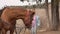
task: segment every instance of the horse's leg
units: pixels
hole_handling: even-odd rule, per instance
[[[1,34],[1,30],[0,33]]]
[[[25,34],[26,28],[26,26],[24,32],[23,34]]]
[[[10,34],[14,34],[14,29],[11,29],[10,32]]]
[[[17,31],[15,27],[15,33],[17,34]]]
[[[0,34],[1,34],[1,30],[0,29]]]
[[[2,29],[2,34],[6,34],[7,31],[4,29]]]

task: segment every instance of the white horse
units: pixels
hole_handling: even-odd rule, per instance
[[[21,19],[16,20],[16,29],[15,29],[15,32],[14,32],[15,34],[21,34],[22,31],[23,31],[23,34],[25,33],[26,30],[25,30],[25,25]],[[24,30],[24,31],[23,30]]]

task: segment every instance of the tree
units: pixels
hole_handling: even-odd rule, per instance
[[[50,26],[51,26],[51,30],[57,30],[59,22],[59,0],[51,0],[51,10],[52,14],[51,12],[52,16],[52,22]]]
[[[23,2],[25,0],[19,0]]]

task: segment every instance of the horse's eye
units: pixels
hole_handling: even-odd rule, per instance
[[[32,18],[32,20],[33,20],[33,19]]]

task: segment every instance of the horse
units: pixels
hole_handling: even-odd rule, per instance
[[[0,18],[1,20],[1,24],[0,22],[1,26],[0,24],[1,28],[0,26],[2,33],[2,34],[6,34],[6,33],[9,29],[10,33],[11,34],[13,34],[14,30],[16,27],[16,20],[18,19],[22,19],[24,23],[26,28],[31,29],[31,25],[32,23],[33,17],[35,13],[34,11],[25,9],[20,7],[18,7],[12,6],[14,7],[9,6],[11,7],[6,7],[3,11]]]

